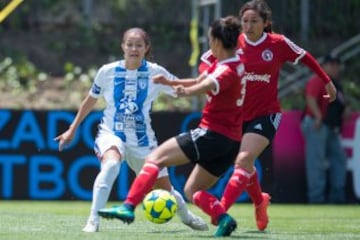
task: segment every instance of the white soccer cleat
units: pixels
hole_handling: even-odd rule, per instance
[[[205,231],[209,230],[208,226],[204,221],[203,219],[198,216],[194,215],[191,211],[187,211],[187,213],[186,217],[182,217],[179,215],[181,219],[181,220],[184,224],[188,226],[194,230],[201,231]]]
[[[90,233],[99,232],[99,223],[92,221],[88,221],[86,225],[82,230],[84,232]]]

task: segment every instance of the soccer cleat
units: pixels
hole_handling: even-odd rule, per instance
[[[206,223],[198,216],[194,215],[191,211],[187,211],[187,215],[186,218],[181,218],[183,223],[188,226],[194,230],[202,231],[206,231],[209,229]]]
[[[266,229],[267,226],[269,221],[267,213],[267,209],[269,204],[270,204],[270,200],[271,198],[269,194],[263,192],[262,195],[263,199],[262,203],[257,206],[255,206],[255,214],[256,222],[258,230],[262,231]]]
[[[84,232],[90,233],[99,232],[99,223],[97,222],[92,221],[88,221],[86,225],[82,230]]]
[[[235,220],[229,215],[228,214],[224,214],[220,216],[218,223],[218,228],[216,232],[215,233],[215,237],[217,237],[230,236],[233,231],[237,228],[237,224]]]
[[[109,219],[117,218],[118,219],[125,223],[129,224],[133,222],[135,218],[134,214],[134,210],[133,210],[128,207],[124,205],[119,205],[121,206],[110,207],[112,208],[105,208],[98,210],[98,213],[101,217]]]

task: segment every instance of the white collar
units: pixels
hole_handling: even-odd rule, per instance
[[[250,44],[248,45],[256,46],[262,43],[266,39],[267,35],[266,31],[265,33],[264,31],[262,35],[258,40],[254,42],[248,39],[248,37],[246,35],[245,33],[244,35],[246,43]]]

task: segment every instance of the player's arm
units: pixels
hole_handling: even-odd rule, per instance
[[[206,74],[201,74],[199,77],[195,78],[176,79],[171,80],[167,78],[163,75],[162,74],[158,74],[153,77],[152,80],[154,83],[161,84],[169,86],[176,86],[181,85],[185,87],[191,86],[196,84],[202,81],[206,76]]]
[[[215,91],[218,87],[217,82],[215,81],[211,78],[204,75],[201,80],[197,81],[197,83],[191,86],[187,87],[183,85],[180,85],[174,86],[174,88],[178,96],[183,96],[183,97],[200,95],[206,93],[210,91]]]
[[[55,138],[54,140],[59,141],[59,151],[62,151],[63,147],[71,142],[75,134],[76,130],[80,124],[83,120],[89,113],[94,107],[97,101],[97,98],[92,97],[89,93],[81,104],[75,118],[72,123],[66,131],[60,135]]]
[[[327,95],[324,95],[324,98],[328,98],[330,103],[336,99],[336,89],[330,78],[321,67],[319,63],[316,60],[310,53],[306,52],[306,54],[304,56],[300,61],[307,66],[320,77],[325,84],[325,88],[327,92]]]

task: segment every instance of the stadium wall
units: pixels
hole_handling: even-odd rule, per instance
[[[0,199],[15,200],[90,200],[92,195],[92,185],[98,171],[99,163],[92,150],[97,125],[102,113],[98,111],[92,112],[84,121],[79,128],[73,143],[63,152],[58,152],[58,144],[53,139],[67,128],[76,114],[74,111],[20,111],[1,109],[0,114]],[[294,203],[303,203],[306,199],[306,184],[304,167],[303,140],[300,129],[301,111],[296,111],[284,112],[280,127],[273,144],[256,162],[259,173],[264,190],[271,193],[273,202]],[[360,197],[360,113],[354,113],[346,123],[342,133],[343,143],[348,155],[348,173],[347,192],[349,201],[358,201]],[[155,112],[153,116],[153,124],[160,142],[197,125],[201,113],[165,112]],[[123,200],[126,195],[134,175],[126,164],[122,164],[120,174],[111,194],[111,200]],[[191,169],[191,164],[175,168],[170,168],[170,176],[175,188],[182,192],[187,175]],[[230,169],[210,191],[217,196],[221,196],[225,184],[230,176],[232,169]],[[237,201],[241,202],[248,200],[247,194],[243,194]]]

